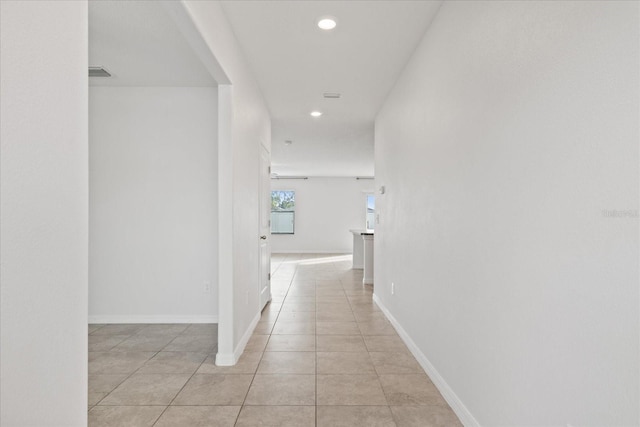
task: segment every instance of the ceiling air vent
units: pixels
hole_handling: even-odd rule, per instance
[[[333,93],[327,92],[323,94],[324,99],[325,98],[332,99],[337,99],[341,98],[341,94],[339,93]]]
[[[101,67],[89,67],[89,77],[111,77],[111,75],[105,68]]]

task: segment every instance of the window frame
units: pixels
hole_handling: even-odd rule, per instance
[[[272,205],[270,213],[270,233],[273,235],[294,235],[295,233],[296,217],[295,213],[296,205],[296,190],[277,190],[271,189],[271,195]],[[284,212],[291,213],[292,217],[292,224],[291,231],[273,231],[273,221],[272,216],[274,212]],[[293,206],[292,210],[273,210],[273,193],[293,193]]]

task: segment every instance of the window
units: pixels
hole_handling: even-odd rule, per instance
[[[366,230],[373,230],[375,225],[375,195],[367,195],[366,202]]]
[[[271,193],[271,234],[294,234],[295,202],[295,191],[282,191],[278,190]]]

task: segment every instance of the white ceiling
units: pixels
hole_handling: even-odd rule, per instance
[[[331,176],[374,176],[374,119],[383,102],[438,9],[441,1],[238,1],[222,1],[224,9],[265,97],[272,116],[272,171],[280,175]],[[216,83],[159,0],[90,0],[89,5],[89,62],[91,66],[103,66],[113,74],[112,78],[90,78],[90,86],[212,86]],[[317,19],[326,14],[337,18],[339,27],[329,32],[321,31],[316,25]],[[340,92],[342,99],[323,99],[323,92]],[[310,117],[309,112],[316,109],[323,111],[325,115],[316,119]],[[292,140],[292,145],[285,145],[284,140]]]
[[[113,76],[109,78],[90,78],[90,85],[95,86],[216,86],[215,81],[180,32],[177,26],[159,1],[122,1],[91,0],[89,4],[89,66],[104,66]]]
[[[375,116],[438,9],[441,1],[237,1],[222,1],[226,14],[262,90],[272,115],[272,171],[281,175],[336,176],[374,176],[373,131]],[[321,31],[316,25],[317,19],[325,14],[337,17],[338,27],[330,32]],[[342,99],[323,99],[323,92],[340,92]],[[308,113],[316,109],[325,112],[322,117],[313,120]],[[285,145],[284,140],[292,140],[292,145]]]

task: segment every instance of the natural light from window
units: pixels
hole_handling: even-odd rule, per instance
[[[271,234],[294,234],[295,210],[295,191],[286,191],[279,190],[271,192]]]

